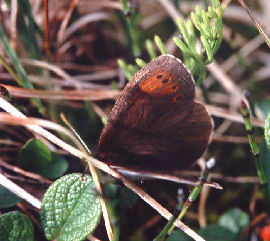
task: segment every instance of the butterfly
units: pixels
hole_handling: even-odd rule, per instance
[[[181,170],[192,165],[194,161],[201,157],[208,146],[213,129],[213,122],[204,105],[194,100],[195,96],[195,83],[193,77],[183,63],[175,57],[168,54],[157,57],[137,72],[126,86],[112,109],[107,122],[100,136],[98,147],[98,156],[102,161],[106,162],[115,167],[132,170],[141,170],[149,172],[154,171],[160,171]]]

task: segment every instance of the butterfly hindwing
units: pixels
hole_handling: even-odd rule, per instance
[[[112,110],[107,123],[104,128],[99,141],[99,156],[102,160],[107,161],[113,165],[143,168],[147,165],[151,169],[156,170],[160,168],[170,169],[171,168],[180,168],[195,160],[201,156],[207,147],[212,129],[212,123],[210,117],[202,104],[194,102],[195,88],[194,82],[191,75],[183,64],[179,60],[172,56],[168,55],[162,55],[152,61],[139,71],[135,75],[125,88]]]

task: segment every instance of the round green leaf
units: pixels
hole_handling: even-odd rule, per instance
[[[267,184],[269,192],[270,190],[270,151],[267,147],[265,140],[260,146],[260,159],[262,163],[262,165],[266,179],[267,179]]]
[[[219,221],[219,225],[228,229],[234,233],[234,234],[238,235],[241,231],[249,222],[249,217],[246,213],[242,211],[238,208],[234,208],[226,212],[220,217]]]
[[[54,179],[58,178],[63,175],[66,171],[68,167],[68,164],[66,160],[62,157],[56,154],[52,153],[52,160],[48,165],[48,166],[44,168],[40,174],[44,177],[50,179]]]
[[[30,140],[26,142],[26,143],[19,153],[18,158],[18,165],[27,170],[33,171],[33,172],[41,174],[42,171],[48,166],[52,159],[52,156],[50,151],[48,147],[41,141],[37,139],[30,139]]]
[[[31,222],[29,217],[19,212],[11,212],[0,216],[0,240],[11,241],[16,241],[20,240],[27,241],[33,241],[34,239],[34,233],[33,226]]]
[[[18,196],[14,194],[4,187],[0,185],[0,208],[8,208],[14,206],[22,200],[22,199],[18,197]]]
[[[176,231],[172,233],[166,241],[193,241],[193,239],[191,238],[182,231],[180,230],[176,230]]]
[[[214,225],[209,225],[199,230],[198,234],[206,240],[209,241],[236,241],[236,235],[226,228],[223,227],[219,225],[213,224]],[[186,235],[186,234],[179,230],[178,230],[168,237],[167,241],[192,241],[193,239]]]
[[[237,236],[232,232],[228,229],[219,225],[213,224],[214,225],[209,225],[205,227],[198,232],[205,240],[210,241],[234,241],[238,240],[236,238]]]
[[[265,127],[264,131],[266,143],[267,145],[267,147],[270,151],[270,114],[269,112],[265,121]]]
[[[263,113],[264,117],[267,117],[267,115],[270,111],[270,99],[267,99],[258,103],[257,104],[262,113]]]
[[[83,182],[81,179],[81,174],[70,174],[64,176],[53,183],[48,189],[43,198],[40,214],[41,222],[43,228],[47,239],[51,240],[56,239],[59,241],[76,241],[83,240],[94,231],[99,221],[101,213],[101,208],[98,195],[95,190],[94,183],[89,175],[85,175]]]
[[[118,202],[120,207],[124,209],[127,208],[131,208],[137,202],[138,198],[138,197],[134,192],[127,188],[121,188],[120,191],[119,199]]]

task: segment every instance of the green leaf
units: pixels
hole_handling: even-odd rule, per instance
[[[116,195],[118,192],[119,188],[116,184],[110,183],[106,183],[103,187],[104,194],[107,198],[111,199],[115,199]]]
[[[66,160],[62,157],[56,154],[52,153],[52,161],[42,170],[40,174],[44,177],[50,179],[54,179],[58,178],[64,174],[67,170],[68,168],[68,164]]]
[[[215,224],[211,224],[213,225],[209,225],[199,230],[198,234],[208,241],[236,241],[236,235],[228,229],[219,225]],[[176,230],[167,240],[168,241],[192,241],[193,239],[188,236],[181,231],[180,230]]]
[[[205,240],[210,241],[236,241],[236,235],[230,230],[226,228],[216,224],[212,224],[205,227],[198,232]]]
[[[143,60],[139,58],[136,58],[135,61],[140,68],[143,68],[147,63]]]
[[[218,0],[212,0],[212,4],[214,8],[216,8],[220,6],[220,1]]]
[[[194,48],[195,50],[196,46],[196,37],[194,27],[191,20],[189,18],[186,23],[187,27],[186,25],[189,34],[191,43],[190,43],[193,49]]]
[[[127,67],[127,65],[124,60],[120,59],[117,60],[118,64],[124,73],[126,78],[129,80],[131,79],[133,75],[130,73]]]
[[[257,104],[259,108],[263,113],[264,117],[267,117],[267,115],[270,111],[270,99],[267,99],[263,101],[258,103]]]
[[[137,202],[138,198],[138,197],[134,192],[127,188],[121,188],[120,190],[118,204],[119,202],[119,206],[124,209],[127,208],[131,208]]]
[[[268,190],[270,190],[270,151],[267,147],[265,140],[260,146],[260,158],[264,172],[265,176],[267,180],[268,186]]]
[[[249,222],[249,217],[246,213],[242,211],[238,208],[234,208],[226,212],[220,217],[219,221],[219,225],[225,228],[226,228],[238,236],[241,231]]]
[[[157,57],[157,55],[151,40],[149,39],[148,38],[145,42],[146,49],[148,53],[148,56],[149,54],[151,60],[152,60]]]
[[[162,54],[166,54],[167,52],[166,48],[160,37],[157,35],[154,36],[154,41],[158,48],[161,53]]]
[[[11,241],[17,241],[21,240],[26,241],[33,241],[34,239],[34,233],[33,226],[31,222],[29,217],[19,212],[10,212],[1,216],[0,217],[0,240]]]
[[[8,208],[14,206],[18,203],[21,202],[22,199],[18,197],[18,196],[14,194],[4,187],[0,185],[0,208]]]
[[[265,127],[264,131],[266,143],[269,150],[270,150],[270,113],[268,113],[268,114],[265,121]]]
[[[207,58],[208,62],[211,62],[213,60],[213,56],[210,45],[209,44],[207,39],[203,36],[201,36],[201,41],[207,53]]]
[[[132,74],[132,78],[133,76],[139,69],[138,67],[131,64],[128,64],[127,67],[131,74]]]
[[[174,37],[173,40],[177,46],[181,49],[182,52],[187,52],[188,54],[189,50],[188,47],[186,45],[183,41],[176,37]]]
[[[29,139],[23,147],[19,153],[18,158],[18,165],[27,170],[33,171],[33,172],[41,174],[44,170],[49,164],[52,160],[52,155],[48,147],[41,141],[37,139]]]
[[[0,25],[0,39],[3,45],[6,52],[10,58],[12,62],[17,73],[20,77],[18,84],[23,87],[33,89],[33,86],[31,82],[29,81],[28,76],[19,59],[13,48],[11,47],[10,43],[3,30],[1,24]],[[45,112],[45,108],[43,107],[41,102],[40,99],[34,98],[32,98],[32,101],[39,110],[41,114],[44,114]]]
[[[86,175],[81,182],[81,174],[77,173],[78,174],[72,174],[66,175],[53,183],[48,189],[43,198],[40,214],[41,223],[47,239],[51,240],[56,239],[59,241],[75,241],[83,240],[94,231],[99,221],[101,213],[101,208],[98,196],[95,190],[94,184],[90,176]]]
[[[182,34],[186,44],[189,48],[192,47],[192,40],[191,40],[188,32],[186,28],[186,26],[183,21],[183,20],[179,18],[180,19],[177,19],[178,26]]]
[[[16,54],[14,50],[11,46],[9,41],[6,36],[2,28],[2,26],[0,26],[0,38],[5,50],[9,56],[14,65],[14,67],[21,79],[20,80],[21,82],[17,83],[21,86],[27,88],[33,89],[33,85],[32,84],[29,80],[27,75]]]
[[[180,230],[178,230],[174,232],[169,236],[170,237],[166,240],[169,241],[193,241],[193,239],[191,238],[182,231]]]

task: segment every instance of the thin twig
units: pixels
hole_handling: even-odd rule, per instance
[[[239,104],[242,94],[241,90],[239,88],[232,80],[222,69],[214,60],[212,63],[206,66],[206,67],[212,74],[221,85],[227,92],[235,97]]]
[[[46,54],[47,61],[48,59],[49,61],[50,52],[50,48],[49,31],[49,5],[48,0],[44,0],[44,34],[45,38],[44,42],[44,46]]]
[[[16,0],[11,0],[11,19],[10,24],[11,26],[10,30],[11,28],[11,38],[12,46],[15,50],[17,46],[17,19],[18,5],[18,1]]]
[[[172,19],[175,23],[177,26],[177,20],[178,18],[182,18],[183,20],[183,17],[179,11],[177,10],[173,4],[173,2],[168,0],[159,0],[160,3],[163,7],[168,13]]]
[[[243,143],[241,144],[245,143],[245,144],[249,143],[248,139],[247,137],[235,136],[218,135],[215,133],[212,138],[212,141],[219,142],[237,143]]]
[[[200,227],[205,227],[207,225],[206,214],[206,205],[207,197],[208,197],[210,192],[210,188],[204,185],[204,186],[201,192],[200,197],[199,205],[198,210],[198,219]]]
[[[60,44],[63,40],[63,38],[64,32],[67,26],[71,16],[74,10],[78,3],[78,0],[72,0],[72,1],[68,10],[60,26],[59,30],[57,34],[57,45],[60,46]]]
[[[260,187],[260,185],[256,183],[253,188],[253,191],[250,199],[249,206],[249,212],[253,215],[255,215],[255,212],[256,202],[258,198],[258,195],[257,195],[259,191]]]
[[[42,229],[40,222],[36,216],[35,216],[29,211],[28,210],[22,203],[18,203],[16,206],[20,208],[26,215],[30,217],[34,224],[37,225],[37,226],[41,231]]]
[[[93,163],[89,163],[89,167],[90,171],[96,190],[99,192],[100,196],[101,197],[99,197],[102,209],[103,216],[107,233],[109,240],[112,241],[113,239],[113,233],[107,208],[106,205],[105,199],[103,197],[103,192],[102,187],[100,183],[99,177],[95,168],[92,164]],[[78,149],[79,148],[88,155],[91,155],[91,153],[89,149],[75,130],[67,120],[63,113],[60,114],[61,118],[66,125],[67,125],[72,132],[75,138],[77,138],[81,145],[78,146]]]
[[[93,101],[104,100],[109,99],[114,100],[120,95],[120,91],[114,90],[99,89],[79,90],[46,90],[32,89],[22,88],[5,85],[3,85],[10,93],[10,95],[14,97],[27,98],[34,98],[36,97],[41,99],[60,100],[79,100],[77,101],[88,100]]]
[[[12,145],[22,147],[23,145],[23,143],[15,141],[8,139],[0,139],[0,144],[8,145]]]
[[[240,123],[244,123],[244,121],[242,117],[239,113],[230,111],[226,109],[223,108],[210,105],[205,105],[206,109],[214,116],[219,117],[226,119],[232,120],[232,121]],[[264,128],[264,120],[255,118],[252,118],[251,121],[253,125],[259,127]]]
[[[12,125],[25,125],[30,124],[39,125],[45,128],[59,132],[63,134],[72,140],[77,146],[80,144],[70,131],[62,126],[51,121],[46,120],[37,118],[27,118],[17,117],[10,115],[6,113],[0,113],[0,122],[1,124]]]
[[[8,179],[3,175],[0,172],[0,184],[15,194],[19,197],[30,203],[33,206],[39,209],[40,209],[41,205],[41,202],[33,196],[20,187],[16,184]]]
[[[33,179],[49,185],[53,182],[37,174],[35,174],[31,172],[26,171],[16,166],[11,165],[5,162],[0,159],[0,166],[4,167],[5,168],[13,171],[14,172],[18,173],[22,175]]]
[[[45,61],[36,60],[30,59],[20,59],[22,63],[29,65],[38,67],[47,69],[51,71],[64,79],[73,83],[76,88],[76,80],[75,80],[63,70],[59,67],[55,65],[49,63]]]
[[[211,173],[210,175],[210,179],[213,180],[217,180],[225,182],[243,184],[252,183],[260,183],[259,179],[258,177],[248,176],[240,176],[236,177],[230,176],[226,176],[222,174],[218,173]],[[197,176],[201,173],[198,171],[193,171],[187,170],[189,171],[183,171],[179,172],[179,175],[192,176]]]
[[[226,59],[220,66],[223,70],[225,72],[227,72],[237,65],[236,64],[239,62],[239,55],[243,58],[245,58],[258,48],[260,46],[264,43],[264,41],[260,35],[258,35],[252,39],[241,48],[238,52],[233,54],[230,58]]]
[[[260,25],[258,21],[249,9],[243,0],[238,0],[238,1],[240,4],[244,9],[250,17],[258,30],[264,39],[266,43],[268,46],[269,49],[270,47],[270,41],[268,37]]]
[[[64,41],[72,34],[85,25],[91,22],[96,21],[103,21],[109,19],[110,15],[110,14],[103,12],[100,12],[96,13],[92,13],[85,15],[84,16],[80,18],[65,30],[62,40],[62,42]]]

